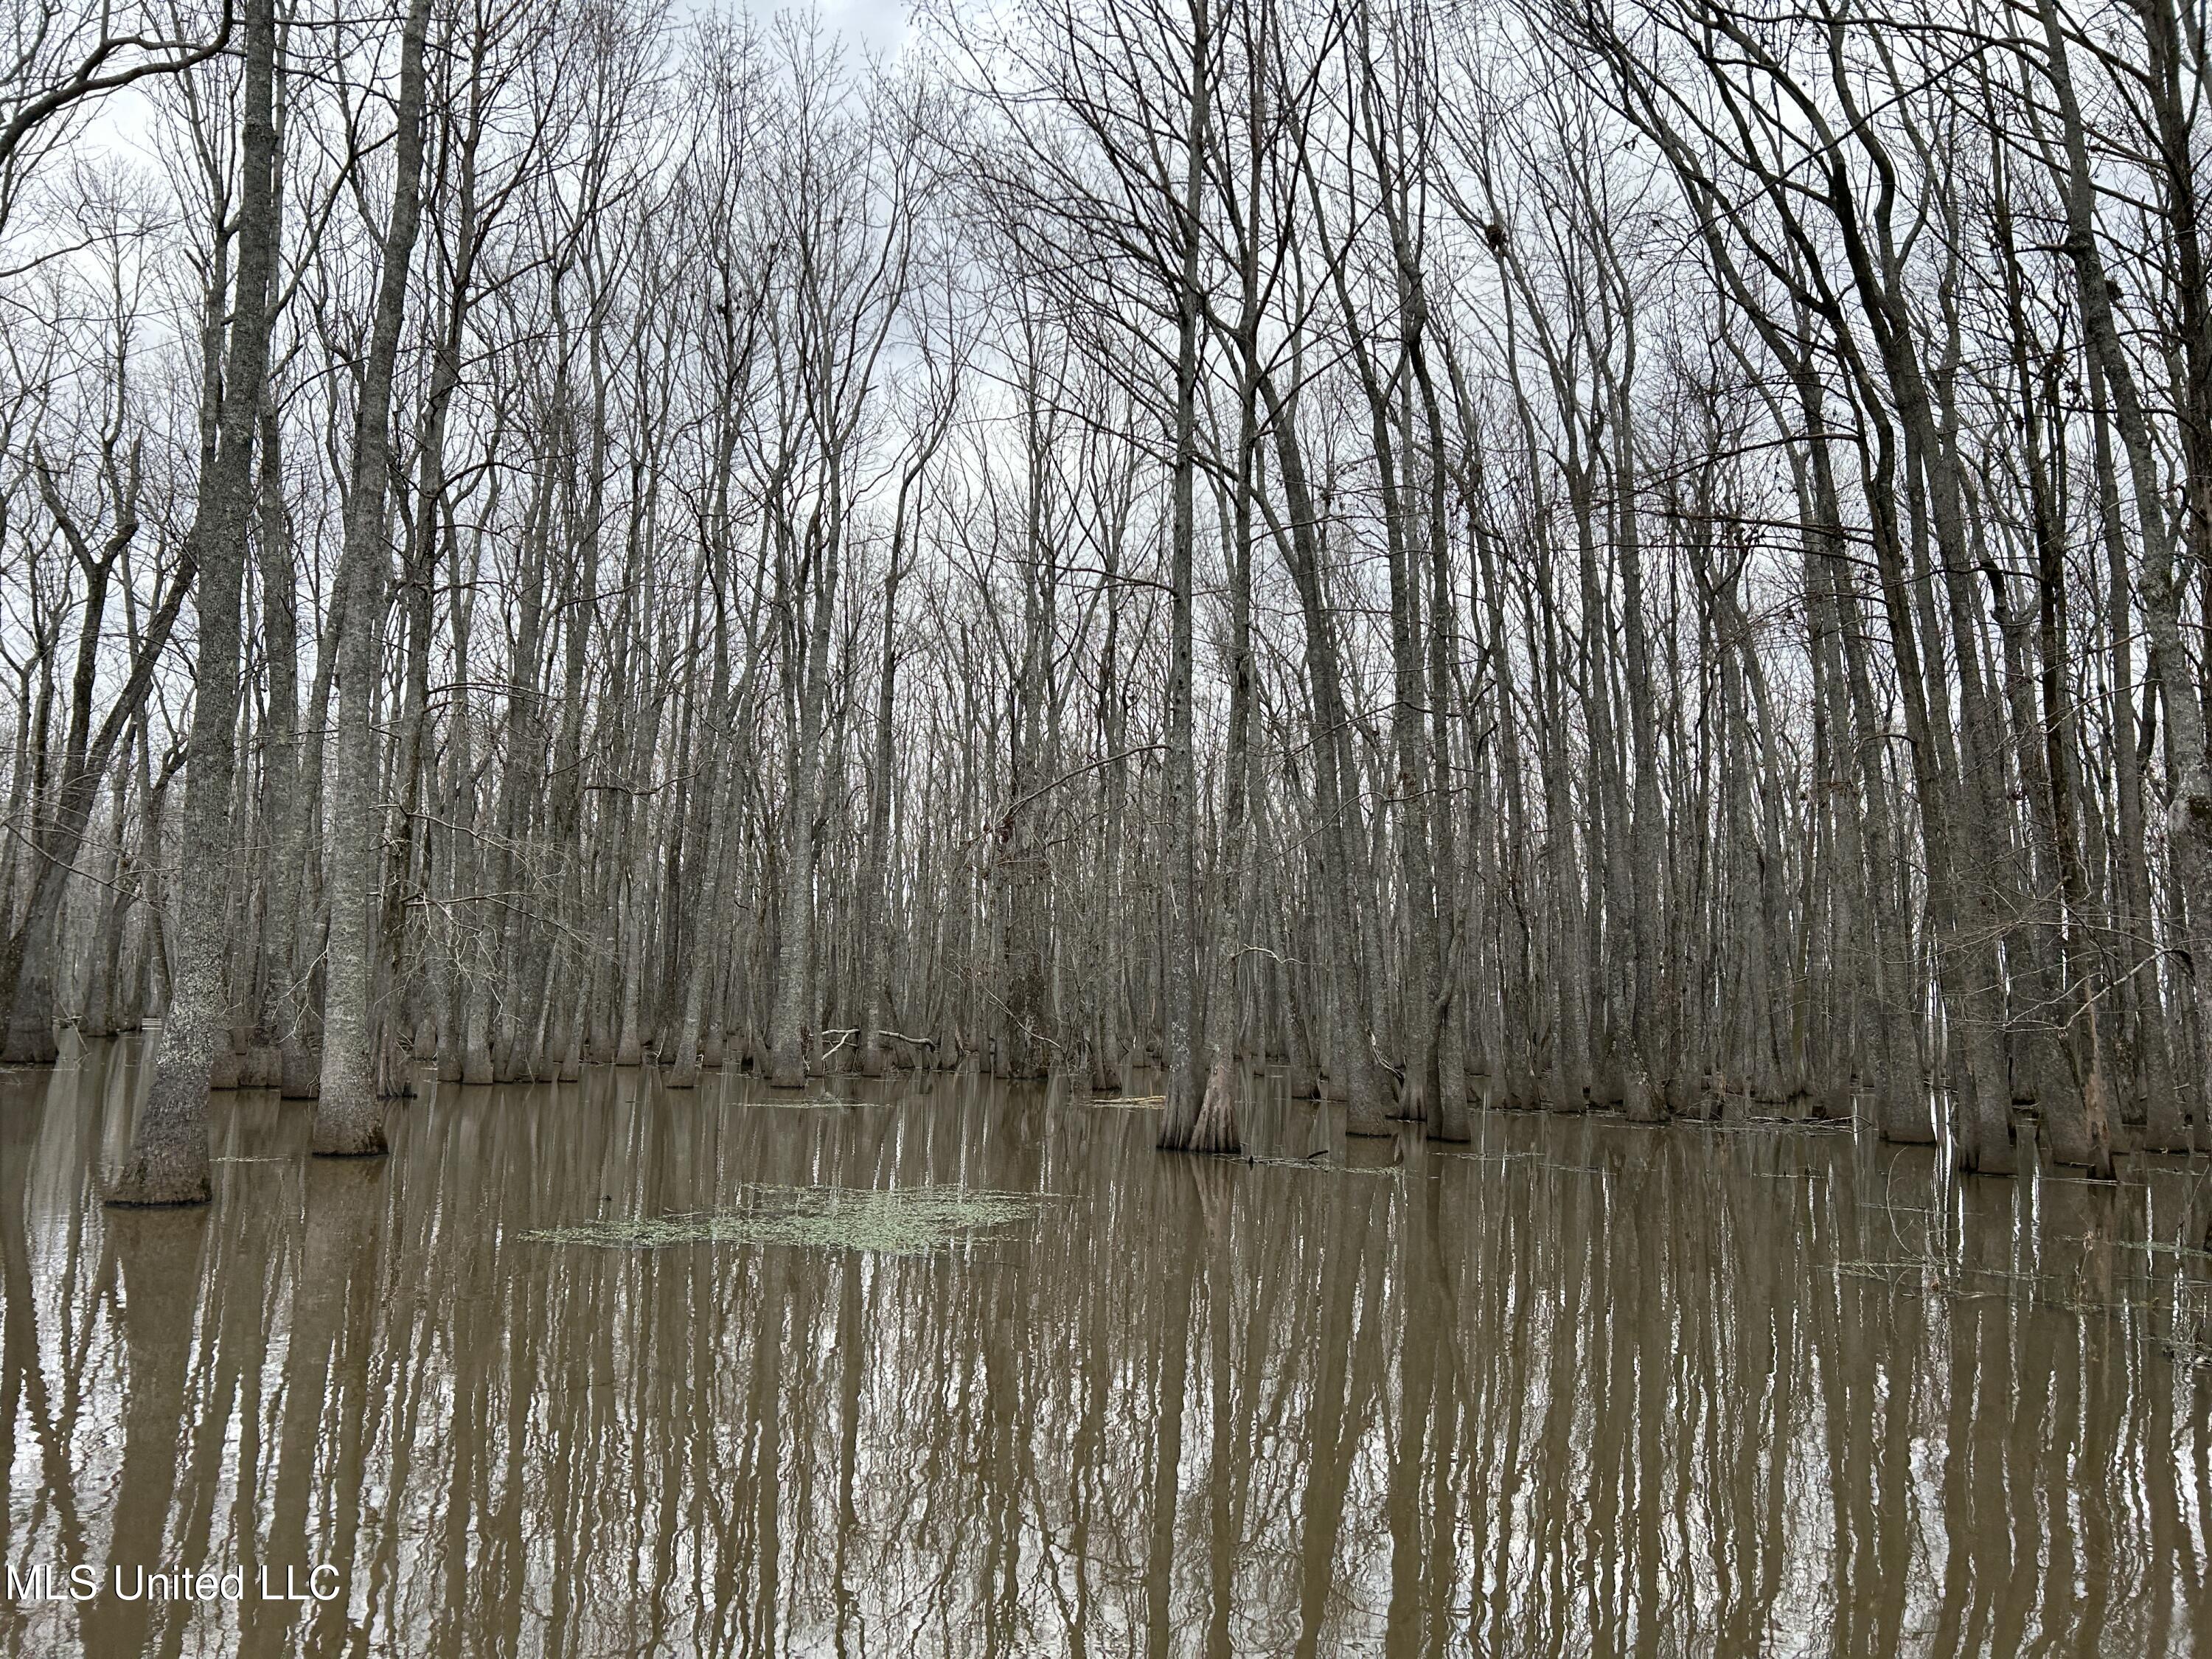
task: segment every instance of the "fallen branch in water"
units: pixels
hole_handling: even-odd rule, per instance
[[[938,1039],[914,1036],[885,1029],[878,1029],[876,1034],[878,1038],[887,1038],[915,1046],[933,1048],[938,1046]],[[836,1048],[842,1046],[843,1039],[858,1036],[860,1028],[829,1028],[818,1033],[819,1036],[837,1036],[841,1041],[828,1052],[835,1053]]]

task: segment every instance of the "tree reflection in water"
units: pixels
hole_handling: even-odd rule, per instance
[[[840,1110],[746,1106],[742,1079],[665,1097],[649,1071],[591,1069],[580,1086],[439,1090],[396,1113],[388,1164],[308,1160],[308,1112],[251,1092],[217,1098],[216,1153],[219,1184],[211,1211],[105,1212],[96,1172],[127,1146],[137,1050],[98,1044],[59,1071],[0,1079],[8,1565],[338,1566],[346,1594],[330,1604],[90,1601],[0,1608],[0,1653],[695,1654],[2185,1654],[2212,1627],[2203,1578],[2212,1285],[2200,1178],[2155,1162],[2123,1184],[1939,1181],[1930,1156],[1808,1127],[1644,1129],[1613,1121],[1493,1115],[1466,1152],[1352,1143],[1374,1171],[1156,1158],[1151,1115],[965,1079]],[[533,1228],[726,1206],[749,1182],[867,1188],[947,1183],[1043,1195],[1036,1215],[915,1256],[716,1243],[632,1252],[527,1241]],[[1254,1080],[1255,1144],[1298,1153],[1313,1145],[1312,1112]]]

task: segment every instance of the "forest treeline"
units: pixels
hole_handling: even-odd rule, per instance
[[[314,1096],[319,1152],[373,1152],[412,1061],[462,1084],[574,1076],[583,1063],[751,1067],[785,1087],[822,1072],[963,1064],[1113,1090],[1136,1065],[1164,1067],[1164,1146],[1232,1150],[1243,1068],[1273,1061],[1367,1133],[1412,1117],[1447,1138],[1500,1106],[1706,1117],[1733,1099],[1851,1114],[1991,1173],[2022,1165],[2027,1122],[2061,1162],[2107,1170],[2114,1146],[2189,1151],[2212,1101],[2212,789],[2205,754],[2212,594],[2212,158],[2203,6],[2187,0],[1947,0],[1932,12],[1821,0],[1012,0],[917,15],[880,62],[801,14],[756,23],[620,0],[408,0],[404,10],[246,0],[103,43],[59,6],[18,33],[1,156],[0,556],[10,744],[0,886],[7,1059],[51,1062],[62,1020],[94,1036],[162,1018],[160,1060],[119,1200],[204,1197],[210,1086]]]

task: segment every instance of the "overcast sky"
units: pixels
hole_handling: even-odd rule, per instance
[[[155,135],[146,94],[137,89],[127,89],[103,99],[71,138],[70,147],[83,155],[109,153],[142,164],[153,159],[148,152]],[[889,57],[902,45],[907,34],[907,0],[818,0],[818,9],[831,28],[854,48]],[[719,12],[750,15],[764,22],[777,14],[800,9],[782,0],[673,0],[672,10],[677,17],[696,17]]]
[[[906,6],[903,0],[823,0],[819,10],[834,28],[854,44],[888,53],[902,44],[905,33]],[[779,11],[793,9],[769,0],[736,0],[730,9],[744,11],[764,20]],[[697,9],[715,9],[710,3]]]

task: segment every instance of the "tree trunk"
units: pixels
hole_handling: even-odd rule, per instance
[[[392,379],[404,320],[409,270],[420,219],[425,43],[429,0],[412,0],[402,40],[392,204],[380,259],[376,309],[355,433],[351,486],[346,503],[341,583],[347,612],[340,648],[337,741],[331,781],[331,915],[321,1082],[313,1133],[313,1152],[326,1156],[373,1156],[386,1150],[379,1079],[376,922],[385,906],[376,885],[380,862],[376,832],[384,815],[375,799],[374,713],[378,696],[380,643],[390,565],[385,545]]]
[[[200,1203],[210,1195],[206,1115],[210,1073],[218,1047],[228,1047],[223,927],[229,908],[230,811],[240,665],[240,605],[252,493],[252,447],[268,362],[270,299],[278,240],[273,90],[277,34],[272,0],[246,0],[236,287],[220,397],[218,445],[212,466],[204,466],[186,556],[197,577],[198,643],[172,978],[172,991],[155,1079],[137,1123],[131,1153],[107,1197],[119,1206]]]

